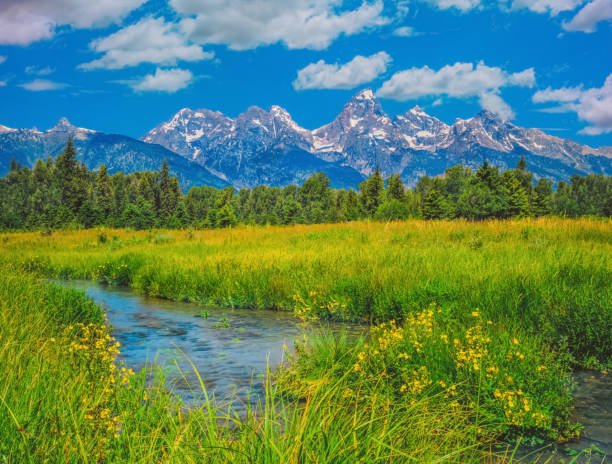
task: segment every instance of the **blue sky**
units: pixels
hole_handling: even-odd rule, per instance
[[[388,114],[399,114],[418,104],[429,113],[451,124],[456,117],[469,118],[484,107],[521,126],[541,128],[549,133],[595,146],[612,145],[612,0],[148,0],[2,0],[0,7],[0,124],[11,127],[37,127],[44,131],[65,115],[74,125],[138,137],[184,107],[213,109],[234,117],[253,104],[267,109],[275,103],[287,109],[301,126],[313,129],[331,121],[355,92],[367,86],[375,90]]]

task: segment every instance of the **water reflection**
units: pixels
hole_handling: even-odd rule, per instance
[[[263,390],[262,382],[268,365],[272,370],[282,362],[287,352],[292,350],[295,341],[323,328],[329,328],[334,331],[347,331],[354,334],[362,330],[358,327],[339,324],[303,323],[289,313],[267,310],[207,309],[208,318],[200,317],[201,309],[198,305],[147,297],[125,288],[114,288],[87,281],[73,281],[66,284],[75,288],[83,290],[95,301],[104,305],[114,336],[121,344],[120,360],[136,371],[152,361],[162,366],[166,374],[169,387],[185,401],[190,402],[201,398],[202,394],[198,379],[185,356],[194,364],[203,380],[210,396],[214,394],[217,399],[222,399],[236,393],[239,399],[246,400],[249,393],[256,398]]]

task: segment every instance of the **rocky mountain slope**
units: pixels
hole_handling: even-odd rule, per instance
[[[101,164],[105,164],[110,173],[120,172],[157,171],[161,166],[165,157],[168,161],[170,170],[178,176],[181,186],[185,189],[193,185],[211,185],[219,187],[228,186],[227,182],[212,174],[207,168],[191,162],[183,157],[159,145],[146,143],[123,135],[107,134],[73,126],[63,117],[54,127],[44,132],[36,129],[13,129],[0,125],[0,175],[4,175],[9,170],[12,157],[23,165],[33,166],[37,159],[45,159],[49,156],[55,157],[63,150],[69,136],[73,137],[79,160],[83,162],[90,169],[98,169]]]
[[[357,186],[359,180],[370,175],[378,165],[385,176],[399,172],[407,184],[414,185],[422,175],[439,175],[448,167],[461,163],[476,168],[486,160],[502,169],[513,168],[523,154],[536,177],[546,177],[555,181],[569,178],[573,174],[602,173],[612,175],[612,151],[608,148],[594,149],[569,140],[549,135],[539,129],[526,129],[500,119],[488,111],[484,111],[469,119],[459,119],[449,125],[427,114],[418,106],[393,118],[387,115],[372,90],[366,89],[355,95],[331,123],[312,131],[300,127],[284,109],[274,105],[269,112],[254,106],[234,119],[215,111],[182,109],[171,119],[150,131],[141,139],[146,142],[159,144],[205,167],[228,182],[239,187],[253,186],[258,184],[283,185],[287,182],[298,182],[313,169],[323,169],[338,186]]]

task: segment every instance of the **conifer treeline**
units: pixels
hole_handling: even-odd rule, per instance
[[[170,175],[166,161],[158,172],[117,173],[111,176],[103,165],[97,172],[89,171],[78,161],[71,139],[57,159],[38,160],[33,169],[12,163],[10,172],[0,180],[0,229],[33,229],[71,227],[90,227],[98,225],[144,229],[156,227],[170,228],[193,227],[211,228],[232,226],[238,223],[257,224],[282,224],[339,222],[370,218],[378,220],[464,218],[475,220],[491,218],[534,217],[552,214],[573,217],[583,215],[612,216],[612,177],[599,175],[573,176],[569,183],[560,181],[554,191],[551,181],[540,179],[534,184],[533,177],[522,158],[515,169],[502,172],[485,162],[476,172],[460,165],[447,169],[443,175],[435,178],[424,176],[413,190],[406,189],[398,174],[384,180],[378,170],[358,186],[360,191],[331,189],[329,178],[323,173],[314,174],[300,186],[291,185],[283,188],[261,186],[236,192],[232,186],[222,189],[205,186],[191,188],[186,195],[181,192],[177,178]]]

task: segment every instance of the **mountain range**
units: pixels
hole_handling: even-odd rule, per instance
[[[462,164],[476,168],[486,160],[502,169],[513,168],[522,155],[536,178],[543,177],[556,181],[569,179],[571,175],[595,173],[612,175],[612,147],[593,148],[534,129],[521,128],[485,110],[470,119],[457,119],[451,126],[426,113],[417,106],[393,118],[386,114],[373,92],[367,88],[356,94],[333,121],[315,130],[308,130],[298,125],[287,111],[278,106],[272,106],[269,111],[253,106],[234,119],[206,109],[182,109],[169,120],[149,131],[140,141],[126,136],[106,134],[72,126],[64,118],[53,128],[43,133],[35,129],[10,129],[0,125],[0,174],[5,173],[12,156],[23,164],[32,165],[36,159],[60,153],[68,135],[73,136],[82,161],[92,170],[104,163],[110,172],[158,169],[163,159],[167,158],[171,170],[177,174],[184,189],[194,185],[249,187],[257,185],[282,186],[303,181],[315,172],[324,171],[331,178],[333,188],[355,187],[379,167],[384,177],[398,172],[406,184],[413,187],[422,175],[440,175],[447,167]]]
[[[160,169],[164,159],[167,159],[171,169],[177,176],[183,189],[195,185],[209,185],[217,187],[224,187],[230,184],[211,173],[206,169],[159,145],[146,143],[124,135],[107,134],[73,126],[63,117],[54,127],[46,131],[35,129],[12,129],[0,124],[0,175],[4,175],[9,171],[11,160],[14,159],[22,165],[32,167],[38,159],[46,159],[50,156],[55,157],[62,152],[67,142],[68,136],[72,137],[80,161],[90,169],[97,170],[101,164],[105,165],[110,173],[144,171],[156,171]]]

